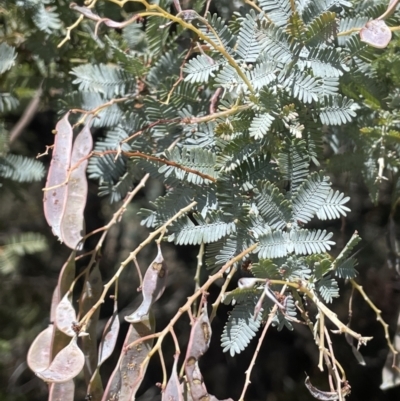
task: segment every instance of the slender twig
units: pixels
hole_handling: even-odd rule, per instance
[[[203,258],[205,249],[205,245],[203,241],[200,245],[199,251],[197,255],[197,261],[196,272],[194,277],[195,287],[195,291],[197,291],[200,287],[200,281],[201,269],[203,265]],[[197,307],[197,297],[196,300],[193,305],[193,313],[196,313]]]
[[[320,332],[319,339],[319,362],[318,367],[322,373],[323,369],[323,358],[325,347],[325,341],[324,332],[325,326],[324,315],[321,311],[319,314],[319,334]]]
[[[158,351],[160,359],[163,375],[163,380],[161,386],[162,392],[165,388],[167,383],[167,377],[168,377],[166,368],[165,363],[164,357],[161,347]]]
[[[254,353],[251,361],[248,368],[245,373],[245,381],[241,395],[238,401],[243,401],[248,388],[251,382],[250,379],[252,371],[255,365],[256,360],[259,353],[267,332],[278,310],[278,305],[275,304],[271,310],[269,314],[267,322],[266,322],[258,342],[256,349]],[[284,285],[281,290],[282,295],[286,290],[288,286]]]
[[[113,150],[107,150],[100,152],[92,152],[91,156],[99,156],[101,157],[107,154],[118,154],[118,152],[128,157],[135,157],[142,158],[148,160],[159,162],[166,165],[172,166],[187,172],[187,173],[191,173],[199,176],[204,179],[212,182],[216,182],[215,178],[207,174],[201,172],[197,170],[182,165],[173,161],[150,155],[142,153],[138,151],[133,152],[121,151],[121,152]],[[52,187],[45,190],[53,189],[55,187]],[[63,184],[58,184],[61,185]]]
[[[230,282],[237,270],[237,266],[233,266],[230,271],[226,278],[224,283],[216,300],[212,305],[212,310],[209,321],[212,322],[216,315],[218,307],[219,306],[228,286]]]
[[[336,391],[338,395],[339,399],[339,401],[343,401],[342,390],[342,382],[337,370],[336,365],[336,360],[332,346],[332,344],[329,333],[326,327],[324,327],[324,333],[326,337],[327,342],[330,353],[330,355],[332,362],[332,369],[334,374],[334,378],[336,385]]]
[[[179,355],[180,353],[180,349],[178,340],[175,332],[172,326],[170,329],[170,333],[173,339],[175,347],[175,355]]]
[[[133,262],[136,268],[138,274],[140,286],[141,289],[143,285],[143,279],[140,267],[138,264],[138,263],[136,256],[133,260]]]
[[[42,82],[27,106],[19,120],[12,129],[9,134],[9,142],[12,143],[22,132],[26,126],[30,123],[32,119],[35,115],[40,105],[41,97],[43,93],[42,86],[43,82]],[[46,148],[46,153],[48,150]]]
[[[382,313],[380,309],[379,310],[365,292],[362,286],[357,283],[354,279],[350,279],[351,284],[360,294],[373,311],[375,312],[377,320],[382,326],[384,330],[385,338],[387,342],[387,344],[394,356],[395,356],[399,353],[398,352],[394,346],[390,339],[389,329],[389,325],[382,319]]]

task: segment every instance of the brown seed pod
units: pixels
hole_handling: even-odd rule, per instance
[[[383,20],[374,20],[367,22],[365,26],[360,30],[360,40],[368,44],[373,47],[381,49],[387,47],[391,40],[392,36],[392,32]]]
[[[62,383],[71,380],[81,372],[84,366],[85,358],[83,353],[78,346],[76,341],[78,337],[76,337],[71,340],[70,344],[58,353],[48,368],[39,372],[35,372],[37,376],[46,382],[55,383]]]
[[[49,396],[48,400],[51,401],[74,401],[74,397],[75,385],[73,380],[69,380],[69,381],[62,383],[53,383],[50,387],[49,392]]]
[[[84,233],[84,209],[86,204],[88,185],[87,183],[86,170],[88,162],[88,158],[93,146],[93,141],[90,129],[90,122],[88,122],[76,138],[73,146],[71,158],[71,170],[66,191],[67,195],[61,222],[61,237],[65,244],[72,249],[76,249],[83,237]]]
[[[162,401],[184,401],[182,390],[177,371],[177,366],[179,355],[174,355],[174,362],[171,375],[168,382],[166,387],[162,395]]]
[[[76,320],[76,312],[69,298],[69,293],[64,295],[61,301],[56,308],[55,319],[55,323],[58,329],[72,338],[76,334],[74,328]]]
[[[162,255],[160,246],[158,243],[158,255],[148,268],[144,276],[142,288],[143,300],[141,304],[135,312],[125,317],[125,320],[130,323],[135,323],[143,320],[147,320],[151,305],[160,298],[164,291],[166,286],[167,272],[167,268]]]
[[[67,113],[57,124],[51,163],[48,174],[44,194],[44,211],[45,217],[54,234],[61,240],[61,222],[66,199],[66,182],[70,165],[73,134],[72,127],[68,121],[69,113]]]
[[[46,369],[50,365],[51,351],[51,345],[54,329],[54,325],[49,325],[49,327],[41,332],[35,339],[31,345],[29,349],[27,357],[27,361],[29,368],[35,372],[38,372]]]

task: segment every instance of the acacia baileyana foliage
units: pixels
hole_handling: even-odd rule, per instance
[[[67,28],[69,40],[77,30],[90,27],[93,40],[103,50],[104,57],[89,57],[70,70],[74,91],[66,94],[56,132],[44,200],[46,218],[56,236],[74,250],[60,274],[52,305],[52,326],[41,333],[32,345],[27,361],[38,376],[51,384],[50,400],[63,391],[73,400],[74,378],[84,370],[89,400],[133,400],[144,378],[149,360],[157,351],[162,355],[164,337],[171,334],[176,348],[172,373],[162,381],[163,400],[217,400],[207,392],[198,361],[208,348],[212,335],[221,337],[223,350],[233,356],[243,351],[262,327],[257,351],[271,325],[280,330],[303,322],[308,326],[320,353],[319,367],[328,366],[331,389],[325,392],[312,386],[307,376],[305,385],[316,399],[344,399],[351,389],[335,356],[326,322],[330,321],[340,333],[362,345],[369,340],[338,319],[328,306],[339,295],[339,281],[348,280],[357,288],[354,249],[360,239],[356,232],[335,258],[329,253],[335,245],[333,233],[320,222],[347,217],[349,197],[334,188],[329,173],[337,168],[345,149],[359,167],[375,199],[379,182],[390,168],[396,178],[399,163],[398,146],[391,138],[398,137],[397,92],[384,99],[375,78],[374,62],[379,56],[378,50],[391,44],[393,25],[399,24],[395,1],[375,6],[363,2],[338,0],[273,0],[247,1],[229,21],[206,11],[209,2],[198,0],[184,10],[179,1],[112,1],[114,8],[103,7],[103,1],[90,0],[81,5],[70,3],[77,22]],[[156,333],[151,310],[167,286],[167,264],[162,255],[163,241],[199,246],[199,268],[203,259],[210,275],[203,284],[196,278],[197,287],[167,326]],[[128,204],[150,177],[161,180],[166,191],[140,212],[142,224],[152,230],[147,239],[129,254],[103,288],[97,264],[109,228],[120,220]],[[142,291],[143,300],[137,310],[124,316],[130,327],[114,371],[104,387],[99,374],[101,363],[113,353],[119,329],[117,287],[122,272],[143,248],[155,240],[158,245],[158,254],[136,286]],[[86,165],[88,177],[99,182],[99,196],[107,195],[112,203],[124,200],[109,224],[98,230],[103,233],[95,249],[84,249],[90,259],[84,272],[75,279],[75,252],[85,246],[83,213],[87,192]],[[180,358],[180,348],[173,328],[177,320],[188,312],[192,324],[185,358]],[[100,342],[96,342],[96,325],[102,303],[110,293],[114,298],[114,313],[107,324]],[[234,305],[221,334],[212,329],[212,321],[221,302]],[[43,31],[54,29],[62,19],[54,10],[44,9],[52,15],[35,14]],[[212,308],[206,306],[207,289],[222,276],[226,280]],[[229,281],[238,277],[238,267],[242,262],[248,267],[235,290],[226,292]],[[245,398],[257,352],[247,371],[241,401]],[[374,146],[357,146],[361,127]],[[102,134],[91,151],[91,134],[99,127]],[[73,291],[79,279],[83,282],[78,304]],[[73,143],[73,124],[84,126]],[[324,141],[333,155],[328,161],[323,152]],[[7,47],[6,51],[11,64],[15,53]],[[383,118],[392,122],[383,128],[379,125]]]

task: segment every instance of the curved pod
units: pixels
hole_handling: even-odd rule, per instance
[[[72,128],[68,120],[69,112],[57,123],[53,152],[44,192],[44,212],[46,220],[51,227],[54,234],[61,240],[61,231],[60,227],[67,194],[66,182],[68,177],[68,172],[70,164],[72,144],[73,134]]]
[[[72,151],[71,162],[71,169],[66,191],[67,197],[61,223],[61,237],[67,246],[73,249],[76,249],[84,234],[84,209],[86,204],[88,185],[87,183],[86,170],[88,162],[88,158],[93,146],[93,141],[90,129],[90,121],[78,135],[75,140]]]

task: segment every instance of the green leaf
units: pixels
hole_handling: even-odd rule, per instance
[[[104,94],[107,99],[119,95],[123,96],[127,94],[127,92],[132,92],[136,86],[135,78],[119,67],[114,65],[98,64],[84,64],[72,69],[71,74],[77,77],[72,82],[79,85],[79,90],[84,91],[100,93]]]
[[[299,221],[303,223],[308,223],[319,210],[320,210],[328,196],[330,189],[329,177],[325,176],[321,173],[315,172],[308,177],[298,189],[292,201],[293,205],[293,213],[292,217],[293,221]]]
[[[0,156],[0,177],[14,181],[21,182],[26,182],[39,181],[44,177],[45,171],[43,164],[39,160],[31,159],[20,155],[8,154],[4,156]]]
[[[248,345],[253,337],[254,337],[260,326],[262,317],[261,313],[258,314],[256,319],[254,319],[254,308],[255,304],[253,299],[250,299],[249,301],[243,304],[239,304],[235,306],[230,315],[223,331],[221,338],[221,345],[223,348],[223,352],[229,352],[231,356],[241,353]]]
[[[288,23],[289,19],[292,14],[290,0],[259,0],[259,4],[262,10],[265,11],[269,19],[273,21],[276,26],[284,26]]]
[[[333,233],[329,233],[324,230],[311,230],[302,229],[298,230],[293,230],[289,233],[289,237],[287,243],[287,252],[293,252],[297,255],[309,255],[314,254],[323,253],[330,250],[332,245],[335,245],[335,242],[329,239],[333,237]]]
[[[345,124],[351,122],[356,115],[355,111],[352,109],[353,101],[339,95],[337,96],[330,96],[326,97],[324,101],[324,105],[320,112],[319,116],[322,123],[329,125],[340,125]]]
[[[178,245],[199,245],[202,243],[208,243],[215,242],[235,231],[235,224],[232,222],[228,222],[224,221],[224,217],[221,211],[207,214],[207,218],[203,218],[200,214],[194,214],[193,218],[197,224],[197,226],[193,221],[187,217],[182,218],[173,223],[169,228],[169,232],[172,232],[168,239]]]
[[[8,44],[4,42],[0,44],[0,74],[2,74],[6,71],[10,69],[14,65],[16,57],[17,56],[14,47],[8,45]]]
[[[337,281],[335,279],[327,277],[324,277],[316,283],[316,288],[325,302],[330,304],[333,300],[333,298],[339,297],[339,290]]]
[[[264,183],[259,183],[257,186],[255,201],[260,214],[267,223],[274,229],[281,229],[285,228],[291,217],[291,209],[289,203],[284,196],[275,185],[269,182]]]
[[[331,189],[321,208],[317,212],[317,217],[321,220],[331,220],[340,218],[341,215],[346,216],[346,212],[350,212],[350,209],[344,205],[351,199],[348,197],[344,197],[344,194],[338,191],[335,192]]]
[[[45,251],[47,248],[47,241],[45,237],[39,233],[27,232],[20,234],[11,236],[7,238],[4,245],[0,245],[0,272],[4,274],[12,273],[15,269],[18,258],[27,254],[32,254]]]
[[[247,63],[252,63],[256,62],[261,51],[261,44],[258,39],[259,31],[259,19],[253,9],[246,16],[242,22],[238,37],[237,45],[236,50],[237,55]]]

